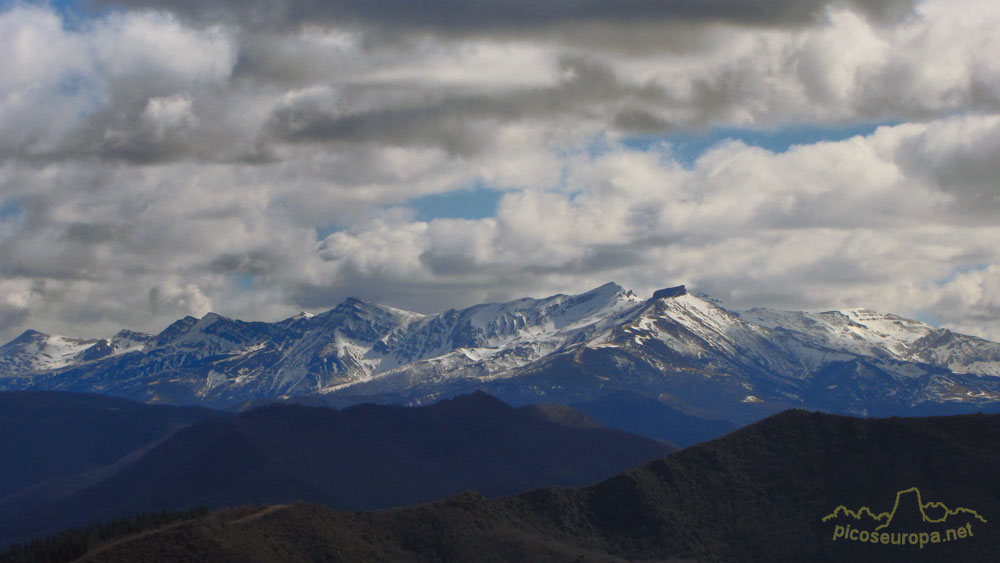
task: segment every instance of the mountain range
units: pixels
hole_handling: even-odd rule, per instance
[[[146,512],[202,506],[237,506],[249,503],[283,503],[301,500],[349,510],[397,507],[438,500],[473,489],[491,497],[552,485],[585,486],[677,450],[672,445],[605,427],[568,407],[535,405],[514,408],[486,394],[475,393],[421,407],[358,405],[341,410],[297,405],[271,405],[236,413],[212,411],[201,408],[148,405],[114,398],[53,392],[0,392],[0,452],[0,545],[79,525]]]
[[[943,417],[868,419],[788,410],[713,441],[693,446],[588,487],[572,489],[546,488],[492,500],[471,492],[444,501],[415,507],[375,512],[339,512],[303,503],[219,512],[100,546],[80,561],[391,561],[492,562],[515,561],[564,562],[683,561],[718,562],[887,561],[993,561],[1000,546],[1000,530],[995,522],[1000,512],[1000,457],[995,446],[1000,438],[1000,415],[966,415]],[[870,541],[875,524],[845,516],[842,522],[829,521],[829,515],[862,506],[885,513],[887,543]]]
[[[233,409],[275,400],[311,400],[337,406],[368,402],[420,405],[480,388],[511,403],[586,403],[617,392],[637,393],[691,414],[744,424],[786,408],[801,407],[864,415],[957,413],[996,410],[1000,404],[1000,344],[894,315],[858,309],[810,313],[766,309],[730,310],[708,297],[692,295],[682,286],[658,290],[647,300],[611,282],[583,294],[521,299],[423,315],[352,298],[317,316],[305,313],[274,323],[238,321],[215,314],[180,319],[155,336],[125,330],[108,339],[79,339],[28,331],[0,347],[0,389],[48,389],[102,393],[150,403],[188,404]]]

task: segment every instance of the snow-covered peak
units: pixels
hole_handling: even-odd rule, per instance
[[[739,323],[739,317],[728,311],[706,300],[687,293],[680,293],[667,298],[661,298],[662,308],[674,319],[680,321],[690,320],[723,332],[733,325]]]
[[[839,351],[858,355],[888,358],[905,361],[915,361],[918,350],[914,348],[916,342],[934,332],[934,328],[924,323],[889,314],[880,313],[861,308],[816,313],[799,311],[784,311],[760,308],[740,312],[741,317],[748,321],[793,338],[798,342],[814,348]]]
[[[562,296],[553,312],[550,316],[553,320],[557,328],[576,328],[593,324],[605,318],[613,318],[623,312],[634,309],[643,302],[630,290],[626,290],[615,283],[609,283],[577,296]]]
[[[425,315],[410,311],[389,306],[373,303],[357,297],[349,297],[334,308],[326,312],[316,316],[315,318],[330,318],[334,319],[339,318],[344,315],[350,315],[364,318],[387,317],[410,320],[424,317]]]
[[[155,336],[145,333],[127,330],[121,330],[110,339],[110,344],[114,354],[121,354],[129,352],[143,350],[154,338]]]
[[[170,391],[178,401],[209,400],[230,404],[247,398],[317,393],[402,394],[413,388],[429,389],[514,378],[566,362],[594,362],[594,373],[613,380],[620,365],[627,379],[671,393],[679,392],[700,373],[724,387],[718,388],[742,401],[783,397],[797,400],[810,394],[848,393],[851,364],[920,383],[915,376],[943,373],[928,396],[949,397],[981,390],[977,378],[954,379],[955,374],[1000,375],[1000,344],[950,332],[897,316],[858,308],[820,313],[763,309],[733,312],[706,296],[688,293],[684,285],[661,289],[646,300],[612,282],[580,294],[518,299],[423,315],[352,298],[319,315],[300,314],[276,323],[236,321],[214,313],[180,319],[155,336],[124,331],[106,340],[80,340],[28,331],[0,349],[0,389],[29,385],[90,385],[92,390],[155,394]],[[683,374],[684,385],[662,387],[658,387],[675,374]],[[557,379],[552,390],[573,384]],[[989,382],[981,389],[1000,389],[1000,383]],[[146,377],[151,387],[135,386]],[[155,386],[167,377],[170,386]]]
[[[578,295],[577,297],[584,300],[597,299],[607,300],[624,298],[628,296],[634,297],[634,293],[630,290],[626,290],[620,285],[614,282],[609,282],[603,285]],[[638,297],[634,299],[638,302]]]
[[[896,361],[925,363],[947,368],[956,373],[973,373],[981,375],[1000,375],[1000,344],[940,329],[919,321],[862,308],[848,309],[818,313],[755,308],[740,313],[742,318],[773,331],[775,337],[802,351],[802,346],[826,352],[819,359],[831,352],[889,359]]]
[[[677,336],[668,326],[679,326],[702,341],[698,346],[707,345],[731,353],[739,349],[754,350],[761,347],[761,334],[758,328],[742,320],[739,315],[722,308],[707,300],[687,293],[683,286],[656,291],[640,315],[632,324],[635,328],[644,331],[659,340],[671,342],[679,346],[689,347],[691,343],[682,343],[683,338]]]
[[[208,313],[200,319],[188,316],[172,324],[146,344],[143,349],[148,352],[154,352],[159,356],[173,358],[163,365],[169,365],[174,362],[182,363],[222,354],[229,354],[257,346],[268,338],[272,331],[272,324],[262,322],[249,322],[231,319],[216,313]]]
[[[926,336],[935,330],[932,326],[922,322],[901,317],[896,315],[881,313],[862,308],[855,308],[838,311],[854,322],[865,327],[880,338],[887,339],[910,344]]]
[[[96,343],[95,339],[83,339],[47,334],[29,329],[13,340],[0,347],[0,374],[11,375],[21,373],[50,371],[65,367],[73,363],[77,356]]]
[[[677,361],[684,365],[700,365],[712,370],[744,369],[748,366],[757,366],[765,371],[795,374],[794,359],[769,341],[767,331],[742,319],[736,314],[700,297],[688,294],[683,286],[658,291],[623,322],[588,342],[587,346],[593,348],[624,348],[641,356],[661,354],[666,348],[672,351],[667,354],[668,362]],[[653,362],[663,362],[662,358]]]
[[[505,303],[497,303],[476,306],[459,313],[459,317],[464,317],[472,329],[483,331],[487,334],[509,335],[521,332],[534,335],[554,333],[560,331],[573,330],[587,326],[626,310],[634,309],[641,301],[635,294],[614,283],[608,283],[584,293],[573,295],[560,294],[540,299],[524,298]]]

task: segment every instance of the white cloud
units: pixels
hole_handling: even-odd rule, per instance
[[[227,79],[235,62],[236,52],[233,38],[221,27],[212,27],[202,30],[187,27],[170,14],[154,12],[112,13],[84,31],[84,38],[93,50],[100,71],[116,83],[124,77],[142,77],[142,83],[133,81],[132,85],[152,89],[158,86],[170,89],[172,85],[186,86],[199,82],[218,82]]]
[[[197,124],[198,120],[192,111],[192,104],[190,99],[182,95],[177,94],[169,96],[149,98],[141,117],[154,129],[154,134],[157,139],[163,139],[169,130],[191,127]]]
[[[199,286],[191,282],[183,283],[174,278],[170,278],[155,286],[149,292],[150,307],[155,315],[166,308],[170,314],[179,315],[189,315],[200,317],[212,310],[212,303]]]
[[[363,275],[373,274],[402,283],[439,274],[444,278],[478,280],[483,273],[504,271],[534,278],[540,292],[561,290],[568,274],[577,290],[613,278],[647,292],[676,281],[702,284],[737,306],[788,304],[812,308],[864,305],[913,314],[933,314],[927,307],[936,288],[928,284],[971,262],[996,262],[998,228],[989,224],[963,224],[964,212],[951,204],[954,196],[944,185],[904,173],[914,147],[944,155],[976,155],[976,147],[946,133],[955,127],[982,125],[978,118],[960,118],[919,125],[886,127],[867,137],[797,147],[780,155],[734,142],[714,149],[685,171],[664,153],[631,151],[623,147],[574,162],[571,191],[527,191],[504,196],[495,219],[388,225],[380,220],[352,235],[338,234],[327,240],[339,249],[338,260],[353,260]],[[418,263],[411,259],[422,254],[442,261]],[[428,231],[446,236],[425,237]]]

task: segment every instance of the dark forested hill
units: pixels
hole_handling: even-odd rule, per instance
[[[550,485],[575,486],[590,484],[674,451],[670,445],[603,427],[567,408],[529,406],[516,409],[482,392],[423,407],[361,405],[338,411],[330,408],[289,405],[263,407],[237,415],[206,419],[177,433],[116,474],[60,501],[0,515],[0,537],[22,538],[85,523],[147,511],[254,503],[279,503],[302,500],[345,509],[370,509],[411,505],[474,490],[493,497]]]
[[[698,445],[583,489],[544,489],[494,500],[471,494],[413,508],[370,513],[344,513],[304,504],[272,507],[256,513],[217,513],[112,546],[89,559],[99,561],[655,561],[992,561],[1000,548],[1000,452],[1000,416],[974,415],[913,419],[862,419],[790,410],[708,443]]]

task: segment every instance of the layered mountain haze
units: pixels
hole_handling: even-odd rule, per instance
[[[77,340],[28,332],[0,348],[0,388],[92,391],[145,401],[233,408],[266,400],[311,397],[340,407],[364,401],[422,404],[482,388],[513,403],[584,403],[618,391],[634,392],[704,416],[747,422],[792,405],[856,414],[897,414],[917,412],[965,412],[995,408],[1000,396],[1000,344],[892,315],[856,309],[818,313],[754,309],[732,312],[709,298],[692,295],[682,286],[657,291],[647,300],[611,282],[584,294],[521,299],[423,315],[352,298],[319,315],[301,314],[276,323],[246,322],[211,313],[200,319],[186,316],[155,336],[123,331],[110,340]]]
[[[13,514],[28,507],[73,494],[113,475],[180,430],[200,420],[223,413],[197,407],[177,407],[143,404],[106,396],[55,392],[21,392],[0,393],[0,494],[0,514]]]

